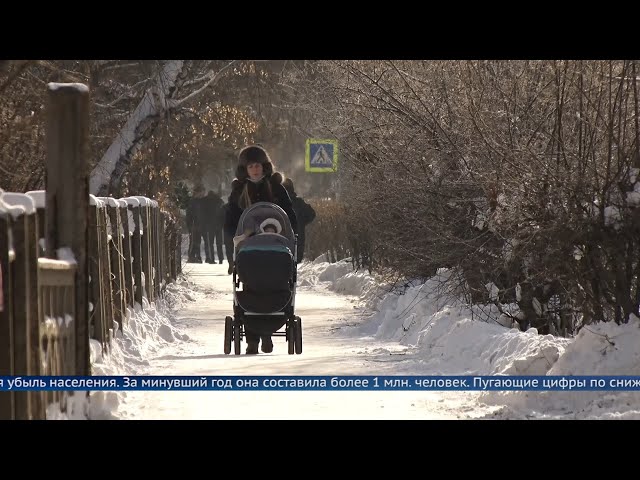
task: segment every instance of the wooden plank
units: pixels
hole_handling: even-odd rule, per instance
[[[89,91],[86,85],[50,83],[48,87],[46,124],[47,152],[46,199],[46,250],[48,258],[56,258],[60,248],[70,249],[77,265],[75,277],[75,317],[73,321],[75,330],[75,371],[77,375],[90,376],[89,321],[88,299],[87,224],[89,208],[89,170],[88,165]]]
[[[12,282],[10,274],[11,269],[9,253],[9,236],[10,222],[7,210],[0,205],[0,376],[6,376],[13,375],[13,340],[12,293],[11,284]],[[9,391],[0,392],[0,420],[10,420],[14,419],[14,392]]]
[[[105,332],[108,346],[111,342],[111,333],[113,330],[113,301],[110,274],[111,274],[110,251],[107,224],[107,217],[106,206],[103,202],[103,206],[99,209],[100,221],[100,235],[101,239],[100,246],[101,283],[102,301],[105,324]]]
[[[14,361],[14,375],[24,376],[29,374],[30,345],[29,340],[29,299],[27,293],[29,281],[27,264],[26,219],[26,215],[20,214],[12,223],[12,232],[15,255],[15,260],[12,265],[14,321],[13,329]],[[15,391],[15,418],[19,420],[30,420],[29,392],[23,391]]]
[[[143,234],[141,239],[142,257],[142,267],[144,274],[144,286],[145,294],[149,302],[153,302],[153,291],[151,283],[151,267],[152,263],[151,256],[151,229],[149,217],[149,207],[140,205],[140,215]]]
[[[131,238],[132,244],[132,249],[133,263],[132,263],[134,283],[134,301],[138,303],[142,309],[143,305],[143,291],[144,287],[142,279],[142,240],[140,232],[141,228],[140,211],[140,207],[130,204],[128,208],[132,211],[134,222],[134,231]]]
[[[169,282],[166,275],[167,269],[167,259],[166,255],[167,233],[165,227],[166,216],[164,212],[159,212],[159,237],[160,241],[159,245],[160,249],[160,256],[159,254],[160,262],[160,287],[162,290],[162,284]]]
[[[32,200],[36,209],[37,227],[38,240],[37,245],[38,257],[45,256],[46,252],[46,242],[45,238],[46,234],[46,192],[43,190],[27,191],[26,193]]]
[[[119,207],[107,204],[107,212],[110,222],[112,239],[110,243],[110,251],[111,283],[112,294],[114,303],[113,314],[114,321],[118,323],[120,329],[122,329],[122,321],[125,315],[124,290],[124,280],[122,268],[123,264],[122,259],[122,230],[119,212]]]
[[[104,339],[100,287],[100,271],[98,216],[98,210],[97,205],[91,205],[89,211],[88,252],[89,280],[90,328],[90,334],[91,338],[96,339],[104,345],[105,337]]]
[[[159,227],[158,207],[157,202],[153,201],[152,209],[151,210],[152,214],[153,236],[153,249],[152,256],[154,264],[154,275],[153,279],[154,291],[154,297],[157,298],[160,293],[160,287],[162,278],[161,275],[160,263],[161,255]]]
[[[126,297],[125,301],[126,305],[133,308],[134,304],[133,287],[132,255],[131,246],[131,233],[129,227],[128,213],[129,211],[125,200],[120,200],[121,205],[119,209],[122,226],[123,237],[122,242],[123,246],[124,284]]]
[[[75,302],[74,298],[75,286],[75,265],[60,263],[56,264],[57,260],[40,259],[38,266],[38,272],[40,307],[40,350],[43,361],[41,375],[75,375],[75,352],[74,345],[75,329],[72,321],[68,322],[68,318],[75,319]],[[44,406],[58,401],[62,410],[66,410],[67,392],[53,391],[39,392]]]
[[[176,270],[177,274],[175,278],[177,279],[177,275],[182,274],[182,229],[180,224],[176,223],[174,227],[176,238],[176,243],[174,246],[174,253],[176,265]]]
[[[39,241],[40,235],[38,229],[38,220],[35,208],[32,213],[26,216],[26,247],[28,278],[28,288],[26,294],[27,300],[29,303],[29,312],[27,328],[29,332],[27,336],[29,343],[29,375],[37,376],[41,374],[40,367],[41,362],[40,349],[40,319],[38,273]],[[46,419],[46,407],[43,402],[43,397],[41,392],[35,391],[28,392],[30,396],[30,419]]]

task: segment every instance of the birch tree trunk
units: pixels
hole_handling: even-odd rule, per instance
[[[119,187],[122,176],[130,164],[132,157],[152,134],[165,113],[173,106],[170,101],[177,93],[185,78],[185,62],[181,60],[172,60],[166,62],[162,67],[153,83],[101,159],[91,172],[90,179],[90,193],[99,196],[106,196]]]

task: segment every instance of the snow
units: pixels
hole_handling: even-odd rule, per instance
[[[71,248],[69,247],[62,247],[57,250],[57,257],[60,261],[64,261],[71,264],[77,264],[77,262],[74,254]]]
[[[90,340],[90,352],[92,375],[120,375],[129,374],[133,371],[141,375],[148,369],[149,359],[158,353],[168,344],[179,342],[190,342],[188,335],[177,330],[173,324],[171,310],[180,307],[191,294],[188,282],[183,281],[178,284],[168,284],[165,297],[150,305],[145,297],[143,301],[144,309],[137,305],[135,309],[128,308],[122,330],[114,321],[116,333],[110,332],[113,337],[111,350],[107,353],[103,352],[101,344],[96,340]],[[114,419],[113,413],[118,408],[128,392],[112,391],[92,391],[87,397],[87,392],[77,391],[72,396],[67,410],[63,412],[57,404],[49,407],[47,419]]]
[[[139,205],[143,207],[152,205],[151,204],[151,200],[146,197],[142,196],[136,196],[132,197],[135,198],[139,201]]]
[[[509,392],[508,396],[502,392],[491,391],[484,394],[483,402],[504,405],[500,416],[511,418],[529,418],[534,417],[547,418],[604,419],[640,419],[640,392],[576,391],[522,392]],[[637,347],[640,329],[640,321],[634,316],[630,322],[620,326],[610,322],[585,326],[579,333],[574,340],[566,345],[562,353],[548,371],[547,375],[638,375],[640,367],[640,351]]]
[[[26,192],[26,195],[30,196],[34,202],[36,208],[38,209],[45,208],[46,202],[46,191],[44,190],[39,190],[35,191],[30,191]]]
[[[631,192],[627,192],[627,202],[629,206],[636,206],[640,205],[640,193],[635,191]]]
[[[88,93],[89,91],[88,86],[82,83],[69,83],[49,82],[47,85],[48,90],[52,91],[56,91],[60,89],[71,89],[81,93]]]
[[[626,197],[627,205],[631,207],[635,207],[640,206],[640,182],[634,182],[634,187],[633,191],[626,193]],[[634,179],[635,181],[635,176]]]
[[[51,327],[69,327],[73,321],[73,319],[70,314],[65,314],[64,318],[62,317],[57,317],[45,316],[44,321],[44,325],[45,329]]]
[[[34,202],[31,197],[23,193],[7,192],[2,193],[2,199],[6,205],[17,207],[21,207],[21,213],[31,214],[35,212],[35,206]],[[14,210],[14,218],[17,216]]]
[[[98,197],[100,198],[108,204],[108,206],[113,207],[119,207],[121,206],[121,202],[119,200],[112,197]]]
[[[497,301],[498,300],[499,290],[497,286],[492,282],[489,283],[484,286],[487,290],[489,294],[489,298],[493,301]]]
[[[42,257],[38,258],[39,266],[45,266],[50,269],[61,270],[65,270],[69,269],[71,265],[75,264],[75,263]]]
[[[21,205],[11,205],[7,203],[4,205],[6,205],[4,210],[10,214],[14,220],[21,216],[26,214],[26,209]]]
[[[145,298],[143,308],[129,309],[123,330],[116,333],[111,352],[105,355],[97,341],[90,344],[93,375],[439,375],[538,375],[638,375],[640,371],[640,320],[633,317],[628,324],[598,323],[584,326],[573,339],[539,334],[534,328],[521,332],[510,318],[500,314],[495,304],[468,307],[442,286],[452,273],[444,268],[427,281],[408,280],[402,292],[390,293],[387,286],[365,271],[354,272],[348,260],[331,264],[322,258],[300,264],[296,309],[303,319],[305,341],[303,355],[287,355],[285,342],[274,336],[274,353],[255,356],[222,354],[223,319],[230,309],[231,276],[226,275],[226,265],[184,264],[182,278],[166,285],[166,296],[150,306]],[[94,391],[88,397],[78,392],[73,398],[71,411],[62,413],[53,409],[52,418],[127,419],[132,418],[158,419],[249,418],[339,418],[470,418],[501,419],[549,418],[566,419],[640,419],[640,392],[608,391],[434,391],[344,392],[182,392]],[[517,316],[514,305],[501,306]],[[286,395],[295,395],[296,402],[283,401]]]
[[[131,236],[135,230],[135,224],[134,213],[130,208],[128,211],[128,218],[129,232]],[[125,201],[127,208],[130,206],[134,208],[140,206],[140,203],[138,199],[134,197],[127,197],[120,200]]]
[[[103,208],[105,205],[105,203],[101,198],[91,194],[89,195],[90,199],[89,204],[92,206],[96,206],[99,208]]]
[[[616,206],[607,206],[604,210],[604,217],[606,226],[613,226],[615,230],[621,228],[621,224],[622,220],[620,209]]]

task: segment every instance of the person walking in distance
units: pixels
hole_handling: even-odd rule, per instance
[[[205,259],[210,257],[208,244],[205,231],[206,217],[206,212],[204,196],[205,188],[201,185],[197,185],[193,191],[193,196],[190,200],[186,212],[186,217],[187,225],[190,235],[190,244],[188,258],[188,263],[202,263],[201,248],[203,239],[205,246]]]
[[[223,204],[222,199],[214,192],[210,190],[204,199],[205,209],[205,237],[208,244],[208,256],[205,262],[215,264],[216,262],[215,253],[217,250],[219,263],[223,264],[223,249],[222,240],[223,220],[220,214]]]
[[[298,224],[297,260],[297,263],[301,263],[304,257],[305,241],[305,228],[316,218],[316,213],[312,206],[301,197],[296,194],[293,182],[290,178],[286,178],[283,182],[283,185],[287,191],[291,199],[296,216]]]
[[[233,235],[229,235],[229,233],[223,227],[223,237],[226,257],[228,262],[228,273],[230,276],[233,272],[234,263],[233,256],[234,246],[233,239]],[[222,218],[220,223],[224,225],[227,212],[229,208],[229,203],[226,203],[222,206],[221,213]]]

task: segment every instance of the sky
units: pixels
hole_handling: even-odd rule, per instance
[[[443,295],[441,283],[450,273],[444,269],[425,283],[413,282],[402,295],[389,293],[388,288],[366,272],[353,272],[350,262],[329,263],[320,258],[300,265],[296,308],[303,321],[303,354],[287,355],[285,339],[274,337],[274,350],[271,354],[243,355],[236,356],[223,354],[224,317],[231,307],[231,277],[226,274],[226,265],[184,264],[184,276],[168,286],[165,298],[130,312],[123,331],[117,334],[110,354],[103,355],[98,342],[92,341],[91,356],[94,375],[513,375],[639,375],[640,369],[640,320],[634,317],[628,324],[598,323],[583,327],[574,339],[539,334],[533,329],[523,332],[501,319],[489,307],[469,309],[450,295]],[[249,411],[257,418],[342,419],[640,419],[640,392],[605,391],[406,391],[357,392],[317,391],[310,392],[262,391],[206,392],[174,391],[170,392],[96,391],[89,395],[75,394],[65,412],[54,406],[49,406],[48,419],[203,419],[246,418]],[[283,402],[282,397],[295,396],[296,402]]]

